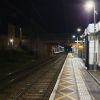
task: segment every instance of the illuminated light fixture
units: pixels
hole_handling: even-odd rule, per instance
[[[91,1],[87,2],[86,1],[85,8],[88,12],[89,11],[93,10],[93,13],[94,17],[93,15],[94,19],[94,35],[93,33],[94,41],[94,54],[93,59],[94,67],[94,71],[98,70],[97,69],[97,65],[96,67],[97,60],[96,49],[96,36],[95,35],[96,31],[95,27],[96,29],[96,16],[97,12],[95,6],[96,8],[95,2]],[[95,1],[96,0],[94,0],[94,1]]]
[[[81,29],[79,28],[77,28],[77,32],[81,32]]]
[[[9,41],[11,42],[9,43],[13,43],[14,41],[14,39],[12,37]]]
[[[75,38],[77,36],[73,35],[72,38]]]
[[[9,41],[12,46],[14,42],[14,39],[12,38],[10,38]]]
[[[81,48],[79,49],[82,49],[84,47],[81,45],[77,47]]]
[[[95,5],[93,1],[89,1],[85,3],[85,8],[87,11],[91,11],[94,7],[94,5]]]
[[[81,35],[80,38],[83,38],[83,35]]]
[[[74,41],[77,42],[83,42],[81,41]]]

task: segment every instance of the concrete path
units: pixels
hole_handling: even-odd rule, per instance
[[[76,62],[80,60],[78,58],[74,58],[71,53],[69,53],[66,59],[61,72],[58,78],[57,82],[53,91],[49,100],[91,100],[93,99],[88,90],[86,86],[82,75],[79,67],[81,66],[77,63]]]

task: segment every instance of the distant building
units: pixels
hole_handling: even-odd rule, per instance
[[[11,49],[15,49],[20,47],[20,43],[22,38],[22,32],[20,27],[19,30],[19,35],[17,35],[16,28],[16,26],[12,24],[8,24],[8,30],[7,34],[3,34],[3,32],[0,36],[0,50],[4,49],[2,50],[6,49],[4,50]]]

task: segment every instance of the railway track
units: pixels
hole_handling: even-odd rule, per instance
[[[25,68],[24,69],[18,70],[14,72],[9,72],[9,73],[7,73],[6,75],[4,75],[4,77],[0,78],[0,90],[1,90],[5,88],[12,83],[16,82],[18,80],[22,79],[22,78],[26,77],[27,75],[30,75],[31,72],[35,71],[35,70],[38,70],[40,68],[40,66],[46,65],[48,62],[50,62],[56,59],[57,56],[54,56],[55,57],[49,58],[38,62],[38,63],[36,63],[31,66],[29,66]],[[3,75],[2,76],[3,76]]]
[[[66,55],[64,55],[60,56],[62,55],[58,56],[57,57],[52,59],[52,60],[46,62],[46,64],[43,64],[39,66],[36,70],[31,70],[30,75],[28,74],[27,78],[26,76],[22,79],[21,77],[20,81],[16,81],[11,85],[10,85],[6,88],[1,91],[3,92],[0,92],[0,100],[48,100],[51,93],[55,84],[60,71],[62,67],[62,65],[64,62]]]

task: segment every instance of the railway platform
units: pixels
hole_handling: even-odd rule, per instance
[[[84,67],[85,70],[84,64],[83,64],[81,59],[77,58],[74,58],[72,54],[70,53],[69,53],[66,59],[62,69],[60,73],[57,81],[53,91],[49,99],[50,100],[94,100],[93,96],[92,96],[87,87],[85,83],[85,81],[83,75],[81,71],[82,68]]]
[[[5,83],[10,82],[12,83],[10,84],[6,84],[9,86],[7,87],[6,87],[0,91],[0,100],[100,100],[100,71],[96,71],[86,70],[86,68],[83,61],[80,58],[74,57],[70,52],[67,57],[66,59],[66,54],[59,55],[54,57],[44,64],[37,66],[38,69],[34,70],[34,68],[31,73],[30,73],[30,69],[29,72],[30,74],[28,76],[24,78],[21,75],[20,81],[15,80],[14,82],[12,81],[14,78],[14,76],[9,78],[12,78],[10,79],[4,80]],[[17,75],[15,75],[15,79],[17,79]],[[1,87],[5,84],[1,85]],[[23,74],[24,73],[20,74],[23,75]],[[24,74],[25,76],[25,71]],[[59,73],[60,71],[60,75]],[[28,73],[28,70],[27,71]]]

